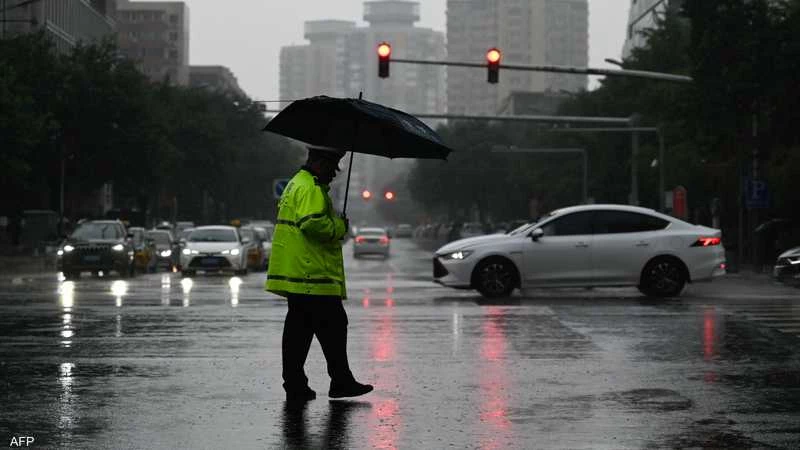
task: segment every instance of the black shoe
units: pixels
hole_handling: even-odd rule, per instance
[[[367,384],[361,384],[354,380],[350,383],[343,385],[336,385],[332,382],[329,391],[329,397],[333,398],[352,397],[363,395],[372,391],[374,386]]]
[[[290,402],[305,402],[316,399],[316,392],[307,386],[304,390],[292,391],[286,391],[286,400]]]

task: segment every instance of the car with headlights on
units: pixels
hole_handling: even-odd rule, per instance
[[[385,258],[389,258],[390,248],[390,239],[386,229],[375,227],[359,227],[353,239],[353,255],[355,259],[368,254],[380,255]]]
[[[98,220],[84,222],[77,226],[70,236],[64,240],[57,252],[57,268],[68,279],[76,279],[80,277],[81,272],[90,271],[97,274],[101,273],[106,274],[114,271],[124,277],[133,276],[135,272],[134,248],[131,236],[127,231],[124,225],[118,220]]]
[[[773,277],[777,280],[789,284],[800,284],[800,247],[796,247],[785,251],[778,256],[775,266],[773,268]]]
[[[568,207],[553,211],[536,222],[524,225],[506,234],[493,234],[454,241],[438,249],[433,260],[433,280],[445,286],[477,290],[486,297],[502,297],[510,295],[515,288],[556,287],[634,286],[647,296],[666,297],[679,295],[687,282],[704,281],[726,274],[726,260],[720,230],[694,225],[650,209],[625,205],[598,205]]]
[[[202,226],[194,228],[187,236],[181,252],[180,260],[182,274],[189,276],[194,275],[197,271],[212,272],[233,272],[237,274],[247,274],[247,254],[245,250],[250,243],[249,239],[241,237],[236,227],[220,225],[218,226]]]
[[[167,230],[157,229],[147,231],[146,235],[153,243],[155,247],[155,251],[157,258],[156,267],[165,269],[172,272],[173,267],[177,266],[179,262],[180,249],[171,232]]]

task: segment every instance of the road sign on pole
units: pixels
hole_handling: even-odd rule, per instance
[[[284,191],[290,180],[289,178],[277,178],[273,180],[273,194],[275,199],[280,199]]]
[[[769,189],[766,181],[762,180],[755,180],[749,177],[745,178],[745,201],[747,209],[761,209],[768,208],[769,204]]]

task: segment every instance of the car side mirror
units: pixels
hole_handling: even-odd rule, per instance
[[[251,239],[249,237],[245,237],[242,239],[242,243],[245,244],[247,244],[251,242]]]
[[[544,237],[544,230],[540,228],[535,228],[529,235],[534,242],[538,241],[543,235]]]
[[[179,240],[178,243],[179,246],[185,246],[187,242],[185,238],[184,240],[183,238]]]

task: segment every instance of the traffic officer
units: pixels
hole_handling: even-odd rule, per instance
[[[285,320],[282,341],[282,373],[287,400],[307,401],[316,398],[316,393],[309,387],[304,366],[313,336],[317,337],[326,360],[328,373],[331,378],[329,396],[333,398],[359,396],[371,391],[373,386],[357,382],[350,369],[346,350],[348,320],[343,304],[346,292],[341,243],[349,228],[347,217],[336,215],[329,194],[329,185],[339,169],[338,164],[345,153],[309,146],[307,161],[287,185],[281,197],[267,274],[266,290],[287,298],[288,310]]]

